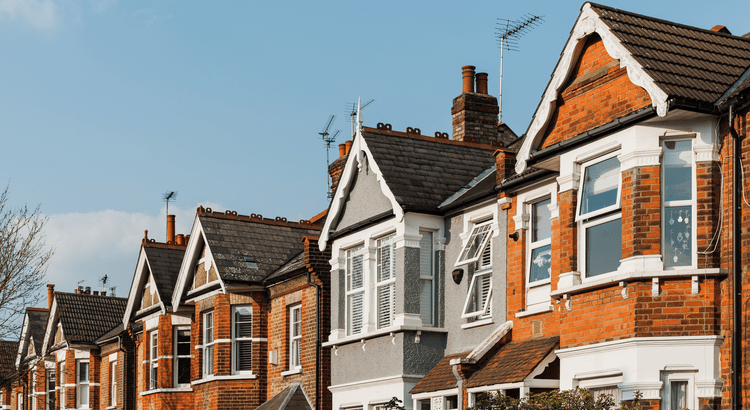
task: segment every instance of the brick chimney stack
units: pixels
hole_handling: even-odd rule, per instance
[[[488,73],[475,73],[475,66],[463,66],[462,71],[462,93],[453,100],[452,114],[453,120],[453,140],[459,141],[476,142],[489,145],[493,141],[498,141],[506,144],[517,137],[505,126],[498,123],[499,108],[497,98],[488,94]]]
[[[54,291],[55,285],[53,284],[49,284],[47,285],[48,291],[48,309],[51,309],[51,307],[54,295]]]
[[[343,144],[339,144],[339,158],[334,161],[330,164],[328,169],[331,180],[331,192],[335,191],[344,168],[349,152],[351,149],[353,141],[349,140]]]
[[[167,215],[167,243],[175,243],[175,215]]]

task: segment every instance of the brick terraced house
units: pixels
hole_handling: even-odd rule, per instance
[[[26,408],[45,409],[46,402],[54,399],[54,387],[52,387],[52,398],[46,395],[49,385],[45,384],[48,378],[54,379],[54,371],[47,371],[42,348],[46,325],[49,315],[49,309],[27,307],[26,310],[20,339],[17,345],[17,350],[15,356],[15,391],[11,400],[17,408],[23,407],[25,402]],[[48,291],[53,291],[53,287],[49,287]]]
[[[18,342],[14,341],[0,340],[0,410],[11,410],[11,400],[14,390],[14,386],[17,381],[17,373],[14,361],[18,347]]]

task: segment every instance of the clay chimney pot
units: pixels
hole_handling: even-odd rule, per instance
[[[96,296],[100,295],[99,294],[99,291],[93,291],[93,295]]]
[[[475,71],[476,67],[468,65],[462,67],[463,77],[463,88],[462,92],[464,93],[468,92],[473,93],[474,91]]]
[[[481,94],[488,94],[488,74],[486,73],[477,73],[476,76],[476,93]]]
[[[101,291],[101,296],[106,296],[106,291]]]
[[[51,307],[54,295],[54,291],[55,285],[53,284],[49,284],[47,285],[48,291],[48,309],[51,309]]]
[[[352,143],[352,141],[346,141],[345,145],[346,149],[346,154],[348,155],[350,151]]]
[[[175,241],[177,245],[184,245],[185,243],[185,239],[183,234],[179,234],[175,236]]]
[[[167,215],[167,243],[174,243],[175,241],[175,215]]]
[[[342,157],[346,155],[346,145],[344,144],[339,144],[339,157]]]

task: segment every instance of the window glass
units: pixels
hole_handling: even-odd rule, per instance
[[[234,343],[235,371],[252,371],[252,308],[249,306],[242,306],[240,307],[235,307],[233,316],[234,326]]]
[[[363,247],[361,246],[346,251],[346,271],[347,293],[346,302],[347,300],[347,335],[356,334],[362,332],[363,318],[364,284],[363,259]]]
[[[213,333],[213,312],[204,313],[203,330],[203,376],[213,375],[213,344],[214,340]]]
[[[117,390],[117,362],[115,361],[110,364],[110,375],[109,373],[110,381],[110,395],[109,406],[116,406]]]
[[[177,370],[176,379],[176,385],[187,385],[190,383],[191,357],[191,335],[189,329],[176,329],[176,372]]]
[[[551,237],[551,214],[549,207],[551,204],[551,199],[549,199],[532,204],[532,241],[534,242]]]
[[[664,214],[666,220],[665,227],[664,261],[665,267],[684,266],[688,266],[692,265],[692,240],[691,235],[693,227],[691,222],[692,210],[692,206],[680,206],[676,207],[666,207]]]
[[[688,408],[688,381],[670,381],[670,410],[679,410],[683,409]]]
[[[457,264],[465,263],[469,263],[477,260],[485,246],[491,235],[491,228],[490,221],[489,221],[475,225],[470,236],[468,241],[462,251]]]
[[[551,199],[547,199],[531,205],[531,250],[529,268],[529,282],[532,283],[550,278],[551,268],[551,213],[548,206],[551,205]]]
[[[584,215],[616,205],[618,201],[620,174],[620,163],[616,156],[610,158],[586,167],[582,183],[582,189],[579,215]]]
[[[289,315],[290,329],[289,333],[290,347],[290,358],[289,369],[291,370],[296,369],[301,367],[301,305],[297,305],[290,308]]]
[[[685,200],[692,200],[692,141],[688,140],[680,141],[664,141],[664,183],[663,185],[665,201]]]
[[[156,389],[158,384],[158,334],[156,330],[151,333],[150,346],[150,372],[149,376],[150,384],[150,389]]]
[[[377,299],[378,303],[377,314],[377,326],[380,328],[391,326],[395,315],[395,265],[396,261],[394,235],[377,240],[377,257],[376,261],[377,273]]]
[[[613,220],[588,227],[585,228],[586,253],[586,276],[591,277],[614,271],[618,269],[622,255],[622,228],[621,217]]]
[[[464,310],[463,318],[467,318],[481,316],[485,316],[489,314],[492,287],[491,272],[492,271],[473,275]]]
[[[692,266],[693,262],[693,187],[692,176],[693,172],[692,147],[692,141],[688,140],[668,141],[663,142],[664,149],[663,165],[663,222],[663,259],[665,268],[670,268],[684,266]]]
[[[89,399],[89,362],[78,361],[77,364],[77,392],[76,396],[78,404],[78,407],[88,407]]]
[[[529,282],[534,282],[550,278],[551,270],[551,245],[546,245],[532,250],[531,257],[531,261],[529,277]]]

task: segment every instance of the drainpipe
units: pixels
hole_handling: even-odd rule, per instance
[[[732,200],[732,245],[733,295],[732,299],[733,311],[732,342],[732,372],[731,376],[732,392],[732,409],[737,410],[743,409],[740,396],[741,346],[740,336],[741,332],[741,298],[742,294],[741,271],[741,242],[740,234],[742,185],[738,178],[740,174],[737,170],[741,168],[739,136],[734,127],[734,103],[729,108],[729,131],[733,140],[733,147],[732,151],[734,160],[732,170],[733,191]]]

